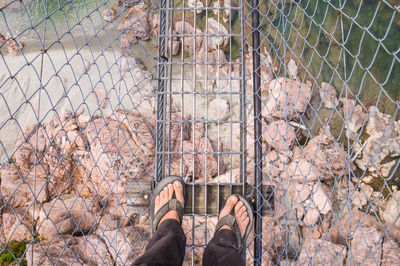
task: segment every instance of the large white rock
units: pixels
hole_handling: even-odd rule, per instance
[[[311,197],[313,200],[319,211],[323,214],[327,214],[331,209],[331,203],[323,187],[323,184],[318,182],[313,186],[313,191]]]
[[[304,83],[294,80],[288,79],[284,77],[280,77],[280,78],[273,80],[269,83],[269,94],[268,99],[265,106],[263,110],[263,115],[267,116],[272,116],[282,118],[294,119],[298,119],[305,111],[311,99],[312,92],[311,87]]]
[[[199,0],[188,0],[187,4],[189,8],[191,8],[190,12],[196,12],[198,14],[202,13],[204,10],[198,8],[203,8],[204,6],[203,2]]]
[[[208,112],[208,119],[211,120],[217,120],[221,121],[226,120],[230,117],[230,109],[229,102],[226,100],[219,97],[217,97],[209,103]]]
[[[204,48],[209,50],[207,51],[214,50],[218,50],[223,48],[228,44],[229,40],[229,33],[228,31],[223,24],[219,22],[213,18],[209,18],[208,20],[207,18],[207,30],[209,30],[204,33],[212,35],[217,35],[215,36],[209,36],[206,38],[207,42],[203,44]]]
[[[307,243],[305,244],[300,254],[298,261],[300,265],[343,265],[347,256],[347,250],[345,246],[341,245],[337,245],[325,240],[319,239],[312,239]]]
[[[361,105],[356,105],[354,100],[346,98],[341,98],[340,101],[343,105],[343,112],[345,119],[347,123],[346,124],[347,136],[353,139],[357,138],[358,132],[361,127],[368,121],[368,114],[366,113]]]
[[[392,196],[387,202],[384,208],[382,212],[381,210],[381,216],[382,218],[388,226],[390,226],[394,225],[397,230],[400,230],[400,191],[394,191]]]
[[[301,183],[306,181],[309,182],[315,182],[319,177],[320,176],[318,172],[315,168],[310,162],[305,159],[302,159],[298,161],[292,161],[288,166],[281,174],[281,178],[283,179],[290,180]]]
[[[263,128],[263,139],[272,147],[279,151],[286,151],[290,149],[292,144],[296,137],[295,133],[295,129],[287,122],[283,120],[278,120],[280,121],[275,121],[271,123],[265,128]]]
[[[333,86],[328,83],[324,82],[322,82],[321,85],[321,87],[319,91],[320,96],[323,103],[326,108],[331,109],[335,108],[338,104],[337,94],[336,90]]]

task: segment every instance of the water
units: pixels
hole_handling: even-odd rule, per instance
[[[0,13],[2,16],[0,26],[0,32],[7,37],[12,37],[30,44],[26,46],[27,51],[34,50],[38,48],[47,47],[56,41],[69,43],[83,39],[87,39],[96,34],[103,25],[101,11],[108,6],[109,1],[91,0],[29,0],[27,1],[15,2],[3,8]]]
[[[397,2],[388,0],[389,4],[380,1],[366,0],[343,1],[337,0],[332,1],[310,0],[308,1],[287,1],[284,5],[279,1],[274,1],[276,6],[270,5],[268,1],[262,1],[262,10],[267,14],[261,27],[265,33],[269,32],[265,46],[280,63],[286,63],[289,57],[300,63],[300,79],[306,78],[314,83],[331,82],[337,90],[339,95],[356,99],[367,108],[372,105],[377,105],[381,111],[394,115],[397,109],[396,101],[400,100],[400,62],[398,53],[400,46],[400,14],[393,5]]]

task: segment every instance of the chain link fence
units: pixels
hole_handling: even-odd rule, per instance
[[[398,1],[246,1],[246,40],[253,49],[254,61],[254,95],[255,125],[261,127],[262,141],[256,136],[256,143],[261,151],[255,155],[255,166],[256,186],[269,183],[274,191],[274,214],[269,217],[262,217],[258,211],[254,242],[259,248],[254,251],[254,264],[259,265],[279,264],[284,265],[343,265],[396,265],[400,262],[399,231],[399,138],[399,46],[400,21]],[[265,203],[261,198],[257,203],[257,210]]]
[[[219,208],[231,192],[244,193],[254,204],[256,222],[243,256],[248,265],[331,264],[398,265],[400,261],[400,171],[399,75],[400,11],[396,1],[316,1],[179,0],[169,1],[139,0],[48,0],[0,1],[0,175],[1,181],[0,264],[117,264],[130,264],[142,253],[150,237],[149,198],[153,184],[166,175],[182,175],[187,185],[188,196],[182,225],[187,237],[185,265],[201,264],[204,248],[213,235]]]

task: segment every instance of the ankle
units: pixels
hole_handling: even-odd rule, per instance
[[[223,230],[221,229],[226,229],[232,231],[232,228],[231,227],[227,225],[223,225],[218,231]]]

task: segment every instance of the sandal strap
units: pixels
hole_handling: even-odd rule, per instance
[[[179,217],[180,221],[180,223],[182,223],[183,213],[183,208],[182,204],[176,199],[174,198],[170,200],[160,208],[156,214],[155,214],[153,222],[153,228],[157,229],[159,223],[162,218],[167,212],[171,210],[175,210],[177,213]]]

